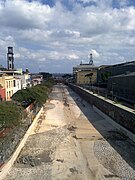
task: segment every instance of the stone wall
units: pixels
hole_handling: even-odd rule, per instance
[[[130,132],[135,133],[135,112],[132,111],[132,112],[127,109],[129,108],[122,108],[122,105],[120,108],[118,105],[113,103],[113,102],[105,100],[105,98],[100,98],[102,97],[93,94],[88,91],[89,90],[84,90],[83,88],[70,84],[69,83],[69,87],[75,91],[77,93],[84,99],[92,105],[96,106],[99,109],[111,118],[116,122],[120,124],[122,126],[130,131]]]

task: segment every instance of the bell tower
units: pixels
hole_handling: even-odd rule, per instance
[[[13,70],[14,68],[14,58],[13,47],[8,47],[7,60],[7,66],[8,70]]]

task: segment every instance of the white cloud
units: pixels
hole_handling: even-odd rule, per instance
[[[36,1],[31,2],[31,3],[24,0],[6,0],[5,3],[5,5],[1,4],[0,9],[0,13],[1,25],[9,26],[10,27],[20,29],[38,28],[42,28],[47,25],[45,24],[51,19],[52,9],[47,5],[43,5]]]
[[[72,53],[74,54],[70,54],[69,53],[68,58],[72,60],[75,59],[79,59],[79,58],[76,54]]]
[[[97,51],[92,49],[90,52],[91,54],[92,52],[93,57],[97,59],[98,57],[99,59],[100,55]]]
[[[118,61],[116,60],[130,59],[134,58],[135,26],[135,8],[132,6],[127,7],[128,1],[124,0],[125,1],[120,0],[119,3],[122,8],[112,8],[112,0],[79,0],[83,3],[96,3],[96,6],[84,6],[76,1],[72,0],[68,1],[72,4],[72,9],[68,10],[62,3],[64,1],[57,1],[54,7],[50,7],[37,1],[29,2],[25,0],[8,0],[4,1],[0,0],[0,17],[1,21],[0,26],[1,31],[0,34],[0,61],[1,65],[6,58],[7,46],[13,46],[15,53],[15,60],[16,66],[27,65],[31,66],[31,69],[39,63],[41,64],[46,63],[48,64],[48,72],[49,69],[53,70],[51,66],[54,61],[56,69],[57,64],[63,68],[64,64],[66,64],[65,68],[72,70],[72,66],[76,63],[79,63],[83,58],[86,62],[90,52],[92,52],[95,64],[114,63]]]

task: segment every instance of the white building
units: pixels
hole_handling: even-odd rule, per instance
[[[35,86],[42,83],[43,81],[43,75],[37,74],[32,74],[31,77],[31,81],[33,86]]]
[[[15,78],[17,78],[21,79],[21,87],[22,89],[26,89],[26,87],[31,87],[31,75],[27,73],[25,74],[19,74],[21,75],[17,74],[19,75],[14,75]]]
[[[14,85],[13,94],[17,92],[19,90],[21,90],[21,79],[17,77],[14,77],[13,84],[14,82]]]

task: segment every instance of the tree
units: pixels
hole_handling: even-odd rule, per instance
[[[71,78],[73,76],[70,74],[64,74],[62,77],[65,79]]]

